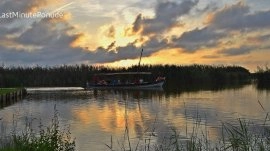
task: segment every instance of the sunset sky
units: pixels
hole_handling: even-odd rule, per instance
[[[6,66],[31,66],[35,65],[50,66],[68,64],[82,64],[120,66],[130,66],[138,63],[138,58],[142,47],[144,48],[142,64],[172,64],[187,65],[191,64],[230,65],[239,65],[255,71],[257,66],[267,66],[270,59],[270,0],[264,0],[184,0],[75,0],[1,0],[0,5],[0,63]],[[61,14],[61,16],[51,18],[42,16],[31,18],[9,17],[5,14],[14,12],[25,13],[33,13]]]

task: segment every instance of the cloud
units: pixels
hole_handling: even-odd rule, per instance
[[[52,0],[41,0],[43,1],[37,0],[5,0],[0,2],[0,13],[1,15],[5,13],[16,12],[26,13],[27,12],[36,12],[41,10],[45,7],[52,5],[60,4],[63,3],[63,0],[56,1]],[[16,20],[20,20],[17,18],[1,18],[0,20],[1,24],[8,24],[13,22]]]
[[[116,35],[116,28],[111,24],[118,25],[116,22],[112,22],[111,18],[105,18],[102,24],[100,20],[104,15],[100,17],[88,15],[84,18],[77,17],[76,19],[72,18],[42,19],[32,20],[25,27],[21,20],[14,22],[11,20],[1,20],[0,29],[0,58],[2,62],[9,64],[19,64],[34,65],[38,64],[51,65],[85,63],[108,63],[125,59],[134,59],[139,57],[141,48],[137,44],[142,43],[144,50],[143,57],[149,56],[161,50],[167,50],[177,48],[186,52],[194,52],[203,49],[211,48],[218,49],[217,54],[209,53],[213,55],[205,55],[204,58],[215,58],[222,54],[221,56],[230,56],[247,54],[258,49],[259,46],[265,49],[270,46],[265,44],[269,41],[269,32],[257,34],[258,32],[253,32],[254,29],[260,29],[267,30],[270,25],[269,11],[254,11],[248,6],[242,3],[232,4],[220,9],[206,4],[200,7],[197,0],[183,0],[181,1],[159,1],[154,10],[154,14],[152,18],[146,17],[142,14],[138,14],[133,23],[127,31],[127,35],[136,34],[128,44],[124,46],[118,46],[115,39]],[[103,26],[107,28],[103,34],[111,39],[111,43],[107,46],[89,49],[85,43],[87,43],[87,35],[81,30],[87,28],[80,28],[85,22],[87,16],[88,29],[97,32],[94,20],[99,19],[98,27],[105,22],[110,26]],[[0,2],[0,12],[7,11],[26,11],[46,10],[47,6],[53,4],[53,0],[46,0],[40,3],[36,0],[23,1],[13,0]],[[206,24],[186,25],[182,29],[189,29],[178,34],[171,28],[182,26],[186,23],[181,19],[189,14],[195,22],[195,15],[211,11],[211,16]],[[248,36],[241,40],[234,42],[228,49],[228,44],[224,44],[231,36],[235,36],[234,40],[240,38],[238,31],[242,31],[243,29],[247,32]],[[121,2],[117,2],[119,5],[118,11],[122,10],[125,6],[120,6]],[[240,45],[247,41],[254,41],[245,46]],[[226,45],[226,49],[218,50]],[[117,31],[121,29],[117,25]],[[170,32],[174,32],[172,37]],[[75,21],[77,25],[73,25]]]
[[[91,63],[105,63],[112,62],[118,60],[130,58],[130,57],[133,58],[139,55],[135,55],[137,50],[139,49],[133,44],[131,43],[124,47],[118,47],[117,46],[116,51],[109,51],[106,49],[102,47],[97,48],[96,51],[91,54],[91,58],[89,59]]]
[[[218,55],[206,55],[202,56],[202,58],[209,59],[213,59],[220,58],[220,56]]]
[[[179,26],[179,18],[184,15],[186,15],[190,12],[193,7],[197,5],[198,1],[198,0],[193,1],[191,0],[185,0],[180,3],[167,1],[168,2],[160,2],[155,9],[155,14],[154,18],[143,18],[141,14],[139,14],[133,24],[133,32],[137,32],[142,29],[142,34],[146,35],[151,34],[161,33],[167,30],[170,30],[172,27]]]
[[[115,46],[116,41],[115,41],[111,43],[107,48],[108,51],[112,50],[116,47]]]
[[[233,31],[241,31],[246,30],[244,31],[250,32],[247,30],[265,29],[269,28],[270,24],[270,11],[251,12],[250,7],[240,2],[233,5],[229,5],[215,12],[211,12],[208,17],[208,20],[206,26],[202,28],[196,28],[192,30],[185,32],[181,35],[172,39],[175,46],[183,48],[187,52],[194,52],[203,48],[211,48],[219,46],[224,38],[228,38],[231,36],[236,36]],[[239,48],[231,48],[226,50],[220,51],[227,55],[239,55],[245,53],[249,53],[255,46],[250,47],[242,46]],[[268,35],[254,38],[249,38],[249,40],[257,41],[261,41],[268,39]]]
[[[30,27],[30,28],[24,31],[18,36],[14,38],[7,38],[10,42],[19,46],[21,46],[19,51],[13,47],[8,47],[7,45],[0,43],[0,51],[1,61],[5,62],[5,64],[10,65],[16,64],[27,65],[45,64],[50,66],[54,65],[65,64],[90,63],[106,63],[120,60],[125,59],[135,58],[139,57],[140,49],[135,46],[136,40],[128,45],[120,47],[115,46],[115,42],[111,43],[107,48],[100,47],[95,50],[90,51],[86,49],[74,44],[81,38],[82,34],[78,33],[72,34],[74,28],[65,20],[59,20],[44,19],[34,22]],[[145,43],[144,56],[149,56],[154,52],[165,47],[167,42],[168,41],[153,38]],[[32,50],[26,49],[31,46]],[[21,47],[26,47],[23,50]],[[108,51],[112,49],[115,51]]]
[[[43,1],[35,0],[5,0],[0,3],[0,12],[2,13],[11,12],[15,11],[14,12],[20,11],[21,12],[34,12],[51,4],[55,5],[55,4],[63,2],[62,0],[57,1],[53,0],[41,0]]]
[[[215,31],[215,30],[208,27],[204,27],[206,28],[199,29],[197,28],[193,30],[185,32],[179,37],[178,38],[174,38],[173,41],[176,46],[183,48],[188,52],[193,52],[203,47],[214,47],[218,45],[220,39],[226,36],[226,34],[222,32]]]
[[[265,34],[267,35],[263,35],[253,36],[247,37],[247,42],[250,43],[254,43],[257,44],[255,43],[262,44],[270,40],[270,34]]]
[[[38,22],[34,22],[31,28],[22,33],[19,37],[6,39],[16,44],[21,47],[26,47],[33,44],[32,50],[28,51],[21,48],[19,52],[16,48],[5,46],[7,45],[0,44],[1,48],[0,52],[1,60],[10,65],[15,64],[25,64],[29,65],[40,64],[52,65],[63,64],[70,64],[79,62],[83,56],[87,54],[87,51],[77,47],[75,48],[71,47],[71,44],[79,38],[81,34],[68,34],[72,29],[67,27],[62,27],[56,26],[60,23],[52,22],[45,19]]]
[[[254,46],[242,46],[234,48],[223,49],[218,51],[218,53],[225,54],[227,56],[233,56],[247,54],[251,52],[252,51],[256,50],[256,47]]]
[[[6,36],[15,34],[21,31],[22,29],[18,27],[10,28],[3,26],[0,25],[0,41],[1,39],[1,38],[5,38]]]
[[[120,47],[116,47],[115,50],[116,51],[108,51],[108,49],[112,44],[115,48],[114,43],[110,44],[107,49],[100,47],[98,48],[93,52],[88,53],[90,62],[93,63],[107,63],[125,59],[134,59],[139,57],[141,48],[136,47],[135,42],[136,44],[136,40],[133,42],[128,44],[128,45]],[[146,41],[143,47],[144,48],[143,55],[144,57],[149,56],[155,52],[159,50],[161,50],[167,47],[168,41],[165,39],[161,39],[153,38],[150,40]]]
[[[219,29],[234,30],[252,29],[269,28],[270,26],[270,11],[265,11],[251,12],[250,7],[240,2],[239,3],[229,6],[226,7],[214,14],[210,21],[211,26],[215,26],[214,27]]]
[[[116,32],[114,27],[112,24],[108,30],[106,36],[107,34],[107,37],[111,38],[115,38],[115,36]]]
[[[62,29],[57,29],[57,26],[63,25],[63,23],[61,22],[54,23],[50,20],[46,19],[42,19],[41,21],[35,22],[31,25],[31,28],[30,28],[21,34],[17,39],[18,42],[25,44],[31,44],[43,46],[41,45],[47,45],[56,40],[62,35],[65,30],[66,29],[60,28]]]
[[[13,20],[1,20],[5,24],[0,24],[0,57],[2,62],[9,65],[19,64],[24,65],[43,64],[50,65],[65,64],[69,64],[76,63],[81,61],[80,59],[87,55],[87,50],[77,47],[72,47],[72,43],[79,39],[81,34],[73,31],[74,27],[69,23],[67,18],[54,18],[53,19],[45,18],[37,20],[31,20],[29,23],[30,26],[26,28],[23,28],[23,24],[16,22],[16,26],[14,25]],[[5,12],[16,11],[23,12],[34,11],[38,9],[42,9],[46,5],[53,2],[52,0],[47,0],[40,2],[41,1],[32,0],[25,2],[24,0],[20,1],[11,0],[9,1],[4,1],[0,3],[1,12]]]
[[[132,27],[133,32],[137,33],[138,32],[141,30],[142,26],[142,14],[139,14],[136,18],[133,24],[133,29]]]

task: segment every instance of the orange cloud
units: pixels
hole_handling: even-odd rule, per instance
[[[43,1],[36,0],[32,0],[29,2],[24,2],[28,4],[26,10],[26,12],[36,12],[40,10],[40,9],[45,7],[59,5],[59,4],[63,4],[64,0],[41,0]]]
[[[86,41],[87,37],[85,34],[81,33],[80,33],[76,35],[75,36],[75,40],[69,45],[74,48],[77,47],[82,47],[80,46],[84,45],[85,41]]]
[[[17,51],[26,51],[30,52],[36,50],[36,49],[40,49],[43,47],[32,45],[27,45],[21,44],[17,42],[7,39],[4,39],[0,40],[0,46],[2,46],[6,48],[13,49]]]
[[[207,14],[205,18],[203,23],[207,25],[211,23],[213,20],[215,16],[215,14],[211,12],[212,13]]]

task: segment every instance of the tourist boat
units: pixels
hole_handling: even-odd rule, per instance
[[[96,74],[92,76],[92,80],[89,84],[89,82],[86,83],[86,89],[97,88],[112,88],[137,89],[151,89],[162,88],[162,87],[165,82],[165,77],[157,76],[159,77],[153,77],[151,73],[149,72],[120,72],[118,73],[102,73]],[[141,52],[138,67],[138,71],[139,71],[142,56],[143,50],[142,48]]]
[[[154,78],[150,72],[120,72],[118,73],[101,73],[93,75],[92,80],[91,82],[87,82],[86,84],[86,88],[88,89],[97,88],[108,88],[135,89],[145,89],[162,88],[163,85],[165,81],[165,77],[157,76],[159,77]]]

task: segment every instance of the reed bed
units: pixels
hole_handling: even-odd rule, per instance
[[[208,134],[208,130],[206,124],[201,123],[201,120],[199,116],[194,122],[194,127],[192,127],[192,131],[189,135],[186,130],[181,130],[172,127],[169,133],[170,135],[164,137],[161,142],[156,143],[157,137],[158,137],[154,127],[145,131],[145,135],[151,134],[150,136],[140,139],[136,140],[131,143],[129,135],[128,127],[126,126],[124,135],[124,139],[120,142],[116,137],[118,144],[113,146],[114,139],[112,136],[110,144],[105,144],[110,151],[270,151],[270,128],[269,124],[270,120],[269,113],[267,112],[263,124],[258,125],[249,120],[242,118],[236,119],[234,124],[226,122],[221,122],[220,125],[221,136],[219,136],[217,140],[214,141],[209,138]],[[137,145],[133,146],[129,144],[135,144]],[[264,110],[263,106],[260,107]],[[188,129],[188,127],[185,128]]]
[[[61,128],[59,124],[58,116],[58,112],[55,110],[54,116],[49,126],[43,126],[41,123],[39,126],[38,132],[33,129],[32,128],[32,121],[26,123],[25,130],[19,132],[15,130],[9,135],[4,136],[0,136],[0,151],[74,151],[75,149],[75,140],[71,138],[71,134],[68,128]]]

